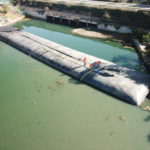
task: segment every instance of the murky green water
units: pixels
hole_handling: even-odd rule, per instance
[[[108,150],[149,150],[150,144],[150,113],[142,110],[138,107],[133,106],[118,100],[92,88],[84,84],[79,83],[71,78],[35,60],[13,48],[1,42],[0,43],[0,150],[50,150],[48,149],[57,150],[101,150],[99,149]]]

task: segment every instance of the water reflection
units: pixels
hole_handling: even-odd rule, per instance
[[[143,120],[146,121],[150,121],[150,115],[148,116]]]
[[[148,136],[148,140],[150,143],[150,133]]]

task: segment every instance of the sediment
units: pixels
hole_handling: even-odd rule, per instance
[[[77,28],[79,29],[74,29],[70,32],[73,34],[80,35],[86,37],[96,38],[105,39],[111,39],[112,37],[112,36],[104,34],[99,32],[91,31],[86,30],[82,28]]]

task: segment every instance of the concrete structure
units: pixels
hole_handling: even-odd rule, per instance
[[[139,41],[137,40],[139,39],[133,39],[133,42],[135,46],[137,51],[143,62],[148,71],[150,72],[150,51],[145,49],[145,46],[141,45]]]
[[[132,30],[128,27],[124,26],[120,26],[119,29],[117,25],[116,27],[115,24],[106,24],[106,25],[103,23],[99,24],[98,24],[97,28],[105,31],[108,31],[122,33],[132,33]]]
[[[94,57],[89,55],[69,48],[39,37],[22,31],[18,31],[13,29],[8,30],[7,28],[0,28],[0,40],[9,44],[20,50],[25,53],[49,65],[50,66],[55,68],[65,73],[94,87],[112,95],[118,98],[135,105],[139,105],[142,103],[149,92],[150,76],[146,73],[142,72],[138,72],[130,69],[120,67],[113,63],[99,58]],[[102,62],[100,66],[97,66],[91,69],[89,66],[90,63],[96,62],[97,60]],[[86,57],[88,61],[86,67],[82,60]]]
[[[47,20],[49,22],[62,24],[74,26],[81,27],[94,27],[94,28],[106,31],[116,32],[121,33],[132,33],[132,29],[130,27],[117,25],[117,24],[107,22],[103,23],[105,22],[99,18],[93,17],[84,16],[80,15],[74,15],[76,14],[71,15],[67,13],[58,12],[54,11],[44,12],[44,10],[35,8],[27,7],[23,7],[22,5],[22,9],[25,11],[26,15],[40,19],[45,20]]]
[[[42,13],[38,13],[37,11],[27,10],[25,12],[26,14],[39,19],[46,20],[47,18],[47,16],[46,15]]]

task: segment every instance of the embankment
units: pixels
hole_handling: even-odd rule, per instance
[[[70,4],[61,2],[59,3],[55,2],[55,3],[43,1],[42,0],[28,1],[22,1],[20,0],[20,4],[26,6],[28,6],[34,8],[38,8],[43,9],[47,11],[55,11],[63,13],[72,14],[77,14],[81,16],[85,16],[91,18],[89,19],[97,20],[98,24],[102,24],[99,27],[107,28],[108,25],[115,26],[115,29],[118,29],[120,25],[121,26],[131,27],[142,28],[150,29],[150,12],[146,11],[135,10],[133,11],[126,9],[114,9],[102,7],[96,7],[98,6],[93,7],[87,6],[80,4]]]

